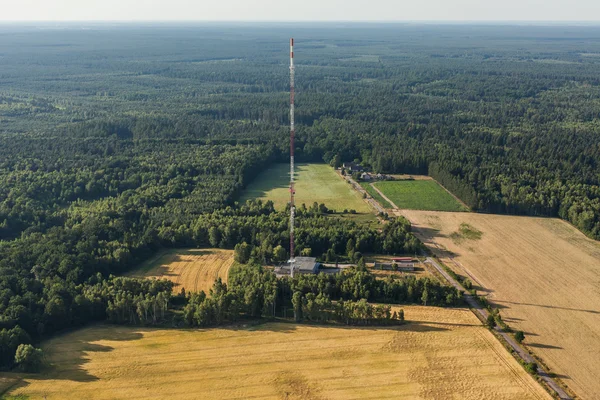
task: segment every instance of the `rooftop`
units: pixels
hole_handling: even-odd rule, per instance
[[[316,258],[312,257],[296,257],[295,260],[295,268],[296,270],[305,271],[312,271],[314,268],[316,263]]]

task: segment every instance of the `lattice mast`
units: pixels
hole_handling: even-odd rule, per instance
[[[290,274],[292,278],[294,275],[295,262],[294,249],[294,235],[295,213],[295,203],[294,172],[295,125],[294,127],[295,85],[294,47],[294,40],[292,37],[290,40],[290,188],[289,186],[290,194],[290,262],[289,260],[290,268]]]

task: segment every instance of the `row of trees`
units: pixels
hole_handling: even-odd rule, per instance
[[[291,311],[297,321],[305,320],[322,322],[333,321],[351,325],[383,325],[399,323],[404,320],[403,310],[393,310],[389,304],[417,304],[441,306],[457,306],[462,304],[462,295],[455,289],[428,278],[417,278],[413,276],[391,277],[385,280],[377,280],[365,267],[357,267],[334,274],[298,275],[293,278],[277,279],[274,274],[257,265],[249,264],[231,270],[229,276],[229,285],[224,284],[220,279],[216,281],[208,296],[204,292],[188,294],[188,301],[183,311],[185,323],[191,326],[211,326],[238,320],[242,317],[291,317]],[[376,305],[370,303],[386,303]]]
[[[326,322],[333,321],[349,325],[390,325],[404,323],[404,310],[392,311],[392,306],[379,304],[375,305],[368,303],[366,299],[362,299],[358,301],[344,300],[333,302],[326,295],[320,294],[316,296],[312,293],[304,295],[300,292],[295,292],[292,298],[292,302],[294,309],[294,317],[297,322],[304,320],[319,322]]]

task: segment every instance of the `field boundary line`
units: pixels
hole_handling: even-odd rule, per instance
[[[457,196],[454,194],[443,185],[434,178],[432,177],[430,178],[433,180],[441,187],[452,196],[462,205],[467,209],[467,212],[473,212],[473,210]]]
[[[369,183],[370,186],[388,202],[392,206],[394,210],[399,210],[398,206],[393,202],[377,188],[374,184],[375,183]]]

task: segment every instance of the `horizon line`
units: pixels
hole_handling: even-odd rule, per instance
[[[94,20],[90,19],[72,20],[4,20],[0,19],[0,24],[48,23],[254,23],[252,24],[261,23],[365,23],[370,24],[374,23],[403,24],[415,23],[432,24],[471,24],[475,23],[496,24],[542,24],[546,23],[555,24],[600,24],[600,20],[517,20],[494,20],[490,19],[470,20],[429,20],[425,19],[403,20],[374,20],[305,20],[199,20],[190,20],[168,19],[164,20],[150,19],[134,19]]]

